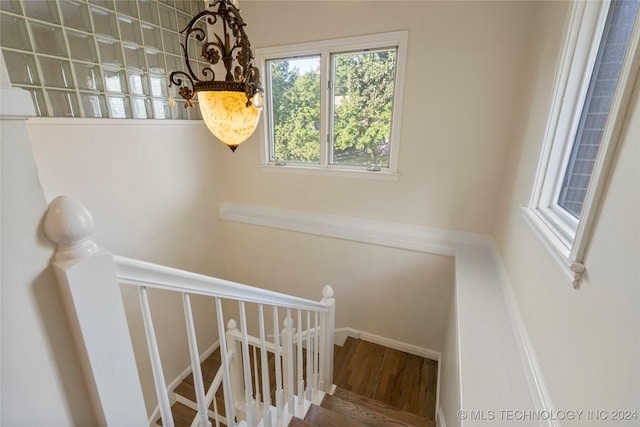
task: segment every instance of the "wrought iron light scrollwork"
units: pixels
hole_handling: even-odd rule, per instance
[[[181,32],[186,38],[181,44],[185,63],[186,71],[174,71],[170,73],[170,87],[175,84],[179,89],[180,96],[185,99],[185,108],[194,107],[193,99],[197,96],[203,118],[210,131],[233,151],[252,134],[257,125],[262,107],[263,100],[259,69],[253,65],[253,55],[250,42],[245,32],[245,24],[236,5],[228,0],[213,0],[207,9],[197,14]],[[195,51],[202,62],[198,64],[190,54]],[[216,80],[216,73],[224,73],[224,79]]]

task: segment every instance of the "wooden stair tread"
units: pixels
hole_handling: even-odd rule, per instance
[[[321,406],[324,408],[345,416],[363,425],[372,426],[399,427],[404,427],[409,426],[409,424],[388,416],[382,413],[341,398],[330,395],[326,395],[323,400]]]
[[[365,426],[349,417],[329,409],[328,409],[312,404],[309,409],[304,419],[306,422],[319,427],[362,427]]]
[[[193,420],[197,415],[197,411],[194,410],[183,404],[179,402],[175,402],[171,407],[172,415],[174,422],[174,426],[190,426]],[[158,420],[156,424],[162,426],[162,420]]]
[[[333,396],[360,406],[369,410],[380,413],[390,418],[403,422],[412,426],[421,427],[429,427],[435,424],[433,421],[428,419],[400,409],[390,405],[364,396],[347,390],[337,386]]]

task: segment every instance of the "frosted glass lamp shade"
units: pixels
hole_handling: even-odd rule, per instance
[[[201,113],[204,121],[210,131],[221,141],[235,151],[238,145],[243,142],[251,136],[257,126],[260,116],[260,110],[252,103],[247,107],[247,97],[244,92],[224,91],[199,91],[197,94]]]

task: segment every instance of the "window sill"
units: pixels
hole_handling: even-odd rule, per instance
[[[312,166],[306,166],[298,165],[292,166],[260,165],[259,167],[262,172],[271,173],[299,174],[304,175],[328,176],[378,180],[398,181],[401,174],[387,171],[372,171],[352,169],[323,168]]]
[[[79,125],[152,125],[196,125],[203,126],[204,122],[201,120],[164,119],[145,119],[123,118],[94,118],[72,117],[31,117],[28,121],[29,125],[62,125],[66,126]]]
[[[559,265],[566,276],[571,282],[574,288],[578,288],[580,281],[585,270],[585,265],[572,259],[571,252],[571,247],[567,246],[567,242],[560,238],[553,226],[544,216],[541,212],[530,207],[521,205],[525,221],[533,230],[535,234],[541,241]]]

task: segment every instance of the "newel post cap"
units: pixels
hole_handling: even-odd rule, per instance
[[[334,292],[333,288],[329,285],[326,285],[323,289],[322,293],[323,299],[322,297],[322,302],[327,303],[333,301],[334,297]]]
[[[94,220],[90,212],[80,203],[71,197],[67,196],[59,196],[50,203],[44,221],[44,231],[47,238],[58,245],[58,249],[55,255],[55,260],[58,261],[78,259],[88,256],[97,252],[99,248],[91,238],[95,228]]]

